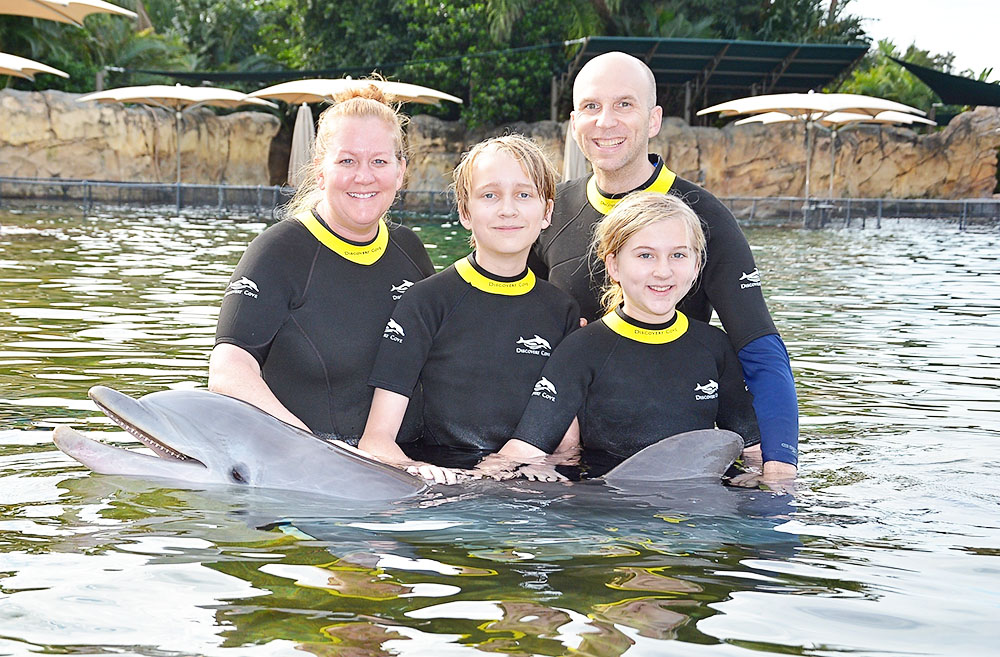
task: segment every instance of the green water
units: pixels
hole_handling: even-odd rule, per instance
[[[1000,585],[1000,496],[995,455],[1000,441],[1000,235],[994,226],[963,232],[945,223],[884,222],[882,230],[749,230],[768,301],[791,354],[803,413],[800,489],[793,495],[717,489],[591,496],[566,488],[494,490],[484,486],[378,508],[359,508],[259,491],[178,490],[147,482],[91,474],[52,447],[49,429],[62,422],[122,444],[129,442],[85,398],[89,386],[106,383],[135,396],[162,389],[204,386],[219,302],[232,268],[261,225],[192,217],[0,215],[0,654],[316,655],[731,655],[770,652],[803,655],[988,655],[994,652]],[[435,262],[441,267],[468,249],[460,226],[420,226]]]

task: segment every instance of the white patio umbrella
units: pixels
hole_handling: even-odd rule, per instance
[[[437,104],[443,100],[462,104],[462,99],[431,88],[413,84],[390,81],[343,78],[333,79],[315,78],[285,82],[250,93],[250,97],[280,100],[293,104],[331,102],[334,97],[348,89],[375,85],[398,102],[414,102],[424,104]]]
[[[68,74],[60,70],[29,59],[5,53],[0,53],[0,75],[9,75],[21,77],[33,80],[36,73],[46,73],[68,78]]]
[[[925,112],[904,104],[880,98],[858,94],[826,94],[809,92],[752,96],[725,102],[701,110],[696,114],[701,115],[717,112],[723,117],[744,114],[753,115],[771,113],[783,114],[793,119],[802,121],[806,128],[806,158],[805,197],[807,204],[810,196],[810,175],[812,144],[812,126],[824,117],[839,112],[862,115],[873,117],[885,111],[892,111],[923,116]]]
[[[115,14],[137,19],[137,13],[102,0],[0,0],[0,14],[18,15],[56,21],[78,25],[82,25],[82,20],[87,16],[94,13],[104,13]]]
[[[149,105],[174,112],[177,147],[177,183],[180,183],[181,160],[180,145],[180,126],[182,119],[182,114],[202,106],[234,107],[245,104],[276,108],[276,104],[257,98],[251,98],[246,94],[228,89],[212,87],[192,87],[179,84],[175,85],[153,85],[124,87],[88,94],[77,99],[78,102],[133,103]]]
[[[414,102],[422,104],[438,104],[443,100],[462,104],[462,99],[427,87],[408,83],[381,80],[353,79],[348,77],[335,79],[321,78],[305,79],[286,82],[275,85],[253,92],[249,96],[256,98],[267,98],[300,105],[293,131],[292,146],[289,162],[288,179],[290,185],[297,186],[299,174],[302,166],[310,156],[315,130],[307,103],[331,102],[338,95],[349,89],[375,85],[397,102]],[[303,124],[305,112],[309,112],[309,129]],[[311,131],[311,137],[299,132],[307,129]],[[308,151],[301,150],[308,142]]]
[[[290,153],[287,180],[289,185],[297,188],[301,182],[302,178],[303,168],[309,163],[315,140],[316,129],[311,109],[306,102],[299,106],[293,131],[293,135]]]

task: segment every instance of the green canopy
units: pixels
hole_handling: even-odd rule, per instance
[[[593,57],[612,51],[622,51],[643,60],[654,73],[658,86],[674,91],[684,90],[679,105],[689,122],[697,108],[750,95],[818,91],[851,69],[868,50],[868,44],[821,44],[701,39],[591,36],[581,40],[581,45],[563,78],[564,83],[571,81],[582,66]]]
[[[932,89],[941,99],[946,104],[954,105],[985,106],[1000,106],[1000,84],[983,82],[960,76],[952,75],[897,59],[891,58],[895,62],[901,65]]]

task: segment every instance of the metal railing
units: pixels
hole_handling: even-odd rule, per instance
[[[270,221],[279,218],[279,209],[290,200],[294,190],[289,187],[158,183],[142,183],[0,177],[0,206],[24,205],[36,207],[48,205],[75,206],[87,213],[103,209],[141,209],[149,212],[256,218]],[[1000,223],[1000,198],[947,200],[917,199],[864,199],[840,198],[828,199],[792,197],[734,197],[720,198],[731,209],[742,226],[784,225],[814,228],[833,227],[880,227],[885,219],[942,219],[955,221],[962,230],[969,224]],[[412,222],[455,219],[456,215],[453,193],[443,191],[420,191],[402,190],[391,209],[393,217]]]
[[[290,200],[294,192],[293,188],[276,186],[212,185],[196,184],[117,182],[59,179],[36,179],[0,177],[0,206],[74,206],[86,213],[107,209],[128,208],[160,213],[195,214],[274,220],[280,216],[278,210]],[[453,196],[448,192],[400,191],[392,209],[394,217],[415,221],[455,217]]]

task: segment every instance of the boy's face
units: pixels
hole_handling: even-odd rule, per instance
[[[491,260],[501,259],[507,262],[517,258],[524,258],[525,265],[528,252],[542,229],[549,225],[554,201],[542,198],[538,189],[516,158],[508,152],[496,149],[490,149],[480,153],[473,163],[470,179],[470,190],[466,213],[459,214],[463,226],[470,230],[475,238],[478,262],[486,268]]]

